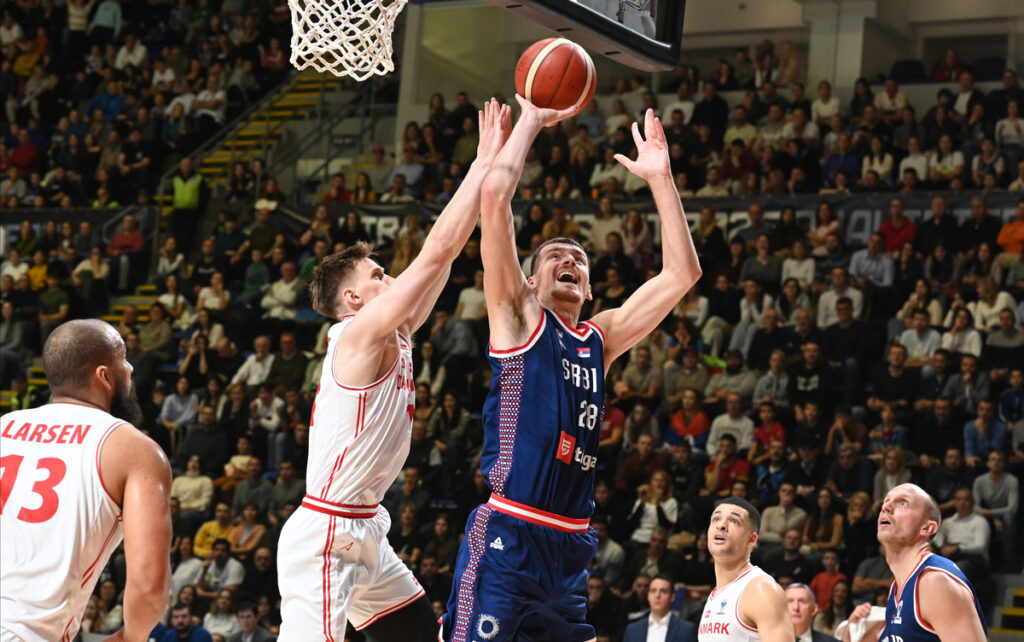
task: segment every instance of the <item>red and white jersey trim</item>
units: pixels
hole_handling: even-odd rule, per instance
[[[358,519],[367,519],[373,517],[377,514],[379,508],[379,504],[367,505],[357,505],[343,504],[326,501],[316,497],[307,494],[303,499],[302,506],[316,511],[335,516]]]
[[[590,525],[590,519],[570,518],[531,507],[500,496],[492,493],[487,503],[498,511],[521,519],[528,522],[567,532],[588,532]]]

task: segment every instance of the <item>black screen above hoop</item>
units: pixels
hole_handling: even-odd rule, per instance
[[[685,0],[489,0],[494,4],[554,30],[561,35],[581,45],[593,54],[602,54],[617,62],[645,71],[669,70],[678,64],[680,57]]]

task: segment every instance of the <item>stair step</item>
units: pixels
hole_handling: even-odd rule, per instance
[[[1024,607],[1024,589],[1014,589],[1012,593],[1010,606],[1015,607]]]
[[[272,117],[285,118],[291,118],[306,113],[294,110],[282,109],[274,109],[267,114]]]
[[[134,305],[139,312],[148,312],[152,306],[149,304],[129,304]],[[121,304],[123,305],[116,305],[112,306],[112,311],[116,313],[121,313],[123,316],[123,312],[127,309],[128,305]]]
[[[222,145],[230,148],[249,148],[257,146],[260,144],[260,140],[244,139],[233,139],[222,142]]]
[[[1024,631],[1024,608],[1018,607],[1004,607],[1000,610],[1001,614],[1000,623],[1002,627],[1007,629]]]
[[[33,378],[29,378],[27,382],[31,387],[32,385],[39,386],[44,386],[48,385],[48,380],[44,377],[41,378],[35,377]]]
[[[289,100],[302,99],[304,98],[312,100],[317,100],[320,95],[320,87],[318,83],[313,89],[302,89],[295,87],[279,100],[278,103]]]
[[[209,175],[220,174],[223,170],[223,168],[217,167],[214,168],[208,167],[204,168],[200,168],[198,173],[205,175]]]
[[[332,90],[337,89],[340,85],[340,83],[328,81],[322,84],[318,82],[309,83],[305,82],[293,86],[293,89],[297,91],[309,91]]]
[[[994,627],[989,629],[990,634],[996,634],[1004,636],[1011,636],[1024,638],[1024,630],[1016,629],[1011,629],[1003,627]]]
[[[156,284],[145,284],[137,286],[136,290],[137,294],[149,294],[156,295],[158,290]]]

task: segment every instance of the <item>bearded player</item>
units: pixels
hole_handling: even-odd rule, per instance
[[[126,361],[124,341],[113,327],[99,320],[72,320],[57,327],[46,340],[43,352],[44,368],[54,399],[44,407],[8,413],[0,423],[0,641],[70,641],[77,636],[84,609],[108,560],[123,539],[127,574],[123,600],[124,625],[109,640],[145,640],[165,611],[171,576],[169,557],[172,530],[169,503],[172,474],[162,449],[133,426],[143,419],[131,380],[132,366]]]
[[[409,453],[415,401],[411,337],[428,317],[449,276],[450,266],[470,236],[478,217],[480,186],[510,128],[510,109],[491,99],[480,114],[480,137],[477,157],[454,198],[437,219],[417,258],[398,278],[391,278],[370,256],[370,247],[361,243],[322,260],[309,287],[316,311],[339,322],[329,329],[327,350],[310,425],[307,494],[282,531],[279,551],[279,583],[282,596],[282,625],[279,639],[284,642],[343,641],[347,619],[371,641],[437,640],[437,620],[423,590],[386,540],[391,520],[379,504]]]
[[[793,642],[795,638],[794,628],[788,613],[788,605],[783,590],[770,575],[751,563],[750,556],[758,540],[760,517],[758,510],[744,499],[732,497],[720,502],[713,512],[708,532],[708,549],[714,560],[716,579],[716,586],[709,596],[698,626],[698,639],[702,642],[722,641],[751,642],[759,640],[769,642]]]
[[[484,284],[490,329],[489,359],[494,371],[484,410],[484,445],[480,467],[493,493],[489,501],[472,512],[459,553],[453,589],[441,636],[454,642],[473,640],[558,640],[576,642],[595,638],[594,628],[586,622],[586,568],[596,549],[596,539],[588,521],[594,509],[593,492],[603,398],[603,379],[610,364],[659,324],[700,276],[699,263],[671,175],[664,130],[651,111],[646,112],[644,138],[634,123],[633,135],[640,154],[634,162],[620,155],[615,158],[650,185],[661,221],[664,262],[662,272],[644,284],[618,308],[602,312],[589,321],[580,323],[581,308],[591,296],[588,255],[575,239],[557,238],[540,245],[534,256],[531,277],[524,276],[517,257],[511,203],[531,143],[542,128],[572,115],[577,110],[540,109],[517,95],[523,113],[483,185],[481,199]]]
[[[925,642],[939,640],[946,642],[980,642],[986,639],[987,629],[979,601],[971,584],[954,562],[930,551],[929,543],[941,526],[941,514],[938,504],[919,486],[907,483],[894,488],[885,496],[878,519],[878,540],[885,545],[886,559],[895,579],[890,589],[884,621],[874,624],[863,639],[896,642]],[[864,620],[870,612],[870,604],[864,604],[855,609],[848,620],[852,623]],[[848,628],[843,639],[848,642],[850,637]]]

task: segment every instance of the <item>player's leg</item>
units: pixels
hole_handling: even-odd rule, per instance
[[[282,624],[278,640],[282,642],[342,642],[347,622],[346,613],[353,589],[362,571],[358,563],[360,533],[349,534],[350,525],[363,520],[351,520],[307,510],[298,510],[286,523],[279,545],[278,566],[279,586],[282,598],[281,607]]]
[[[371,642],[384,642],[388,640],[436,641],[440,627],[429,601],[410,570],[394,552],[386,538],[390,525],[390,520],[386,511],[382,511],[371,520],[366,520],[368,524],[367,535],[363,542],[362,562],[366,571],[366,579],[354,587],[348,618],[356,629],[365,633]]]
[[[392,642],[396,640],[404,640],[410,642],[436,642],[438,638],[438,631],[440,627],[429,600],[424,594],[417,599],[404,607],[379,619],[361,630],[369,642]]]

